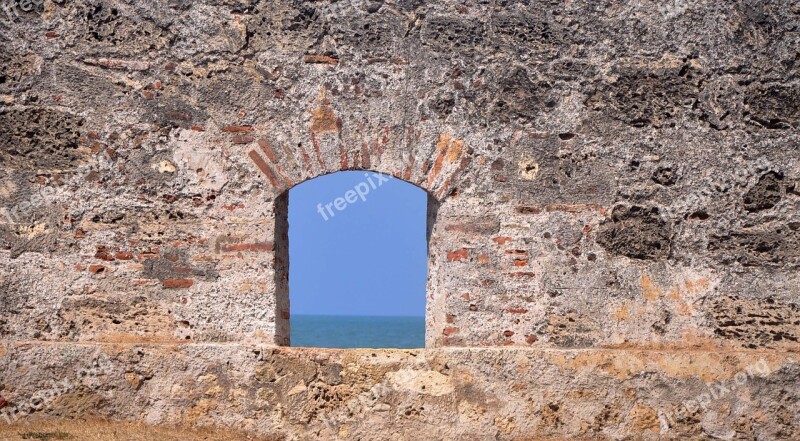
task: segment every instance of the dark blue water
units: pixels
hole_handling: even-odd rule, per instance
[[[423,348],[425,337],[425,317],[326,316],[316,315],[292,315],[290,323],[291,327],[291,346],[300,347],[357,348]]]

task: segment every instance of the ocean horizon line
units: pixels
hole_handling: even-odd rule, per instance
[[[342,317],[365,318],[419,318],[423,319],[426,317],[423,315],[419,316],[405,315],[375,315],[353,314],[320,314],[316,313],[312,314],[304,313],[292,313],[289,317],[296,317],[300,316],[307,317]]]

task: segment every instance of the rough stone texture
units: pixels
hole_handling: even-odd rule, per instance
[[[46,109],[34,108],[29,108],[22,110],[4,110],[0,114],[0,135],[2,139],[2,158],[4,163],[12,164],[20,169],[26,166],[40,170],[73,170],[82,156],[79,150],[79,132],[82,122],[71,115]]]
[[[612,210],[610,222],[602,224],[597,236],[597,242],[611,254],[623,255],[631,258],[656,260],[668,257],[671,240],[671,230],[664,220],[660,218],[658,208],[648,208],[637,206],[628,207],[620,206]]]
[[[8,343],[0,347],[2,381],[0,392],[20,413],[29,411],[30,396],[48,397],[46,406],[26,417],[26,421],[75,415],[136,420],[159,424],[225,428],[246,432],[271,440],[355,439],[368,440],[411,440],[632,439],[796,439],[800,434],[800,417],[796,411],[800,393],[796,385],[800,364],[785,352],[727,351],[556,350],[456,348],[420,350],[340,350],[209,344],[159,345],[117,344],[104,345]],[[681,411],[682,403],[702,398],[707,393],[708,404]]]
[[[481,440],[508,429],[507,439],[598,432],[624,438],[617,424],[651,420],[648,402],[629,389],[672,391],[686,397],[688,384],[657,364],[646,374],[590,388],[613,398],[590,401],[579,393],[558,395],[562,383],[593,380],[608,360],[589,357],[572,370],[550,370],[536,358],[557,351],[613,351],[625,360],[637,351],[670,350],[675,357],[705,357],[731,350],[774,357],[797,351],[800,253],[800,101],[798,3],[792,0],[546,1],[162,1],[94,0],[77,2],[52,2],[0,25],[0,310],[0,333],[5,341],[28,345],[24,370],[6,370],[9,387],[27,388],[56,374],[33,361],[59,347],[99,350],[101,343],[200,344],[175,351],[203,351],[189,373],[171,373],[176,363],[160,348],[149,362],[163,374],[199,381],[193,373],[248,356],[248,350],[211,349],[222,343],[287,345],[290,320],[286,275],[285,192],[297,183],[340,170],[370,170],[398,177],[429,192],[429,268],[426,342],[428,348],[469,347],[446,355],[484,381],[448,396],[448,405],[503,389],[511,397],[517,374],[481,370],[486,361],[523,357],[550,375],[545,382],[522,381],[554,405],[536,399],[510,423],[498,408],[475,409],[465,434]],[[721,410],[688,419],[686,436],[724,438],[730,429],[745,437],[796,438],[797,384],[754,386],[729,407],[750,410],[734,421]],[[141,418],[146,411],[153,422],[180,419],[188,402],[166,404],[170,391],[161,388],[109,411],[120,418]],[[234,425],[240,417],[259,419],[254,410],[227,407],[199,412],[201,422]],[[387,412],[383,424],[421,413],[431,437],[452,435],[435,413],[414,406],[408,415]],[[267,401],[313,407],[308,398],[280,389]],[[308,436],[314,430],[297,423],[285,431],[288,438]],[[237,383],[247,394],[258,389],[243,369]],[[356,419],[347,433],[369,433]],[[253,429],[267,434],[273,423],[254,423]],[[84,408],[72,407],[64,415],[79,415]],[[595,411],[603,418],[579,419]],[[708,365],[697,376],[716,371]],[[280,418],[299,418],[293,410]]]

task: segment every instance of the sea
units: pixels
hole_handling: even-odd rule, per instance
[[[291,346],[298,347],[347,348],[397,348],[402,349],[423,348],[425,344],[425,317],[351,316],[299,315],[292,315],[290,323],[291,327]]]

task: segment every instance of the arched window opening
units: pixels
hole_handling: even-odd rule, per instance
[[[425,346],[425,314],[427,267],[427,239],[432,222],[428,211],[435,212],[436,202],[422,189],[397,178],[369,171],[345,171],[319,177],[297,185],[278,199],[276,209],[276,278],[278,282],[277,331],[283,344],[294,346],[342,348],[420,348]]]

